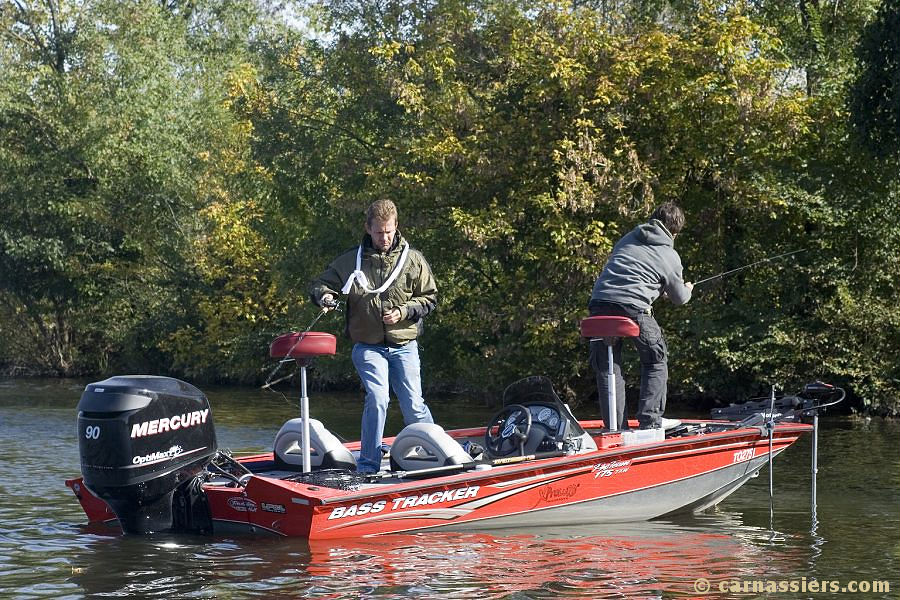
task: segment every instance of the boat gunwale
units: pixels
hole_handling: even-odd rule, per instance
[[[721,451],[724,446],[720,442],[730,437],[736,439],[724,447],[768,440],[761,427],[744,427],[697,435],[674,437],[660,441],[628,446],[621,445],[568,455],[544,457],[537,456],[532,459],[504,465],[497,465],[490,469],[480,471],[471,469],[456,473],[406,481],[389,482],[362,490],[347,491],[254,473],[254,477],[262,478],[271,484],[283,487],[319,505],[330,505],[373,497],[400,494],[429,487],[450,485],[464,481],[474,483],[493,478],[509,479],[523,473],[539,471],[551,467],[555,471],[536,474],[552,477],[559,468],[588,469],[600,459],[619,456],[629,460],[642,462],[668,459],[665,455],[654,455],[655,450],[675,450],[678,454],[716,452]],[[789,446],[803,433],[811,431],[814,426],[802,423],[785,422],[776,424],[774,432],[779,445]],[[238,462],[249,462],[257,460],[272,460],[273,453],[265,453],[240,458]],[[464,437],[467,432],[484,432],[485,428],[469,428],[446,431],[451,436]],[[686,424],[729,424],[729,421],[695,420],[682,420]],[[583,421],[582,425],[587,431],[600,428],[589,426],[602,421]],[[222,486],[206,484],[203,489],[222,489]],[[581,462],[592,463],[579,466]],[[683,446],[688,446],[680,450],[675,449]]]

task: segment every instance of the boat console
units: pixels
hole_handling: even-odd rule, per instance
[[[549,378],[543,376],[532,376],[520,380],[507,387],[503,395],[503,408],[489,422],[485,437],[485,444],[492,457],[510,456],[515,453],[522,455],[558,451],[573,452],[597,449],[594,439],[582,428],[567,405],[558,397]]]

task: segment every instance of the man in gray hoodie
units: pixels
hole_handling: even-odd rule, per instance
[[[636,227],[617,242],[602,272],[595,282],[589,306],[590,315],[628,316],[640,327],[640,335],[633,340],[641,360],[641,382],[637,416],[641,429],[660,428],[668,429],[681,423],[676,420],[662,418],[666,405],[667,367],[667,346],[661,329],[652,314],[651,305],[661,294],[678,306],[690,301],[693,284],[683,281],[681,260],[674,248],[674,239],[683,228],[685,220],[682,210],[673,203],[669,202],[658,206],[647,222]],[[607,352],[603,340],[591,342],[590,361],[595,371],[604,422],[610,423],[606,401],[608,364]],[[614,373],[616,382],[617,414],[618,429],[622,428],[624,420],[625,388],[621,365],[622,338],[613,348]]]

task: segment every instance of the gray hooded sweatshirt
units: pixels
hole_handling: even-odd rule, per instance
[[[619,240],[600,275],[594,284],[591,300],[632,306],[648,312],[653,302],[663,293],[676,305],[682,305],[690,300],[691,290],[685,286],[682,274],[683,269],[680,258],[674,248],[674,238],[659,220],[653,219],[646,223],[638,226]]]

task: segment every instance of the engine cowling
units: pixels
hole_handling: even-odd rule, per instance
[[[86,486],[95,494],[107,502],[117,516],[124,532],[141,534],[179,529],[173,506],[173,498],[178,491],[183,492],[200,472],[204,470],[217,450],[216,437],[208,399],[198,388],[174,378],[151,376],[118,376],[87,385],[78,404],[78,433],[82,475]]]

